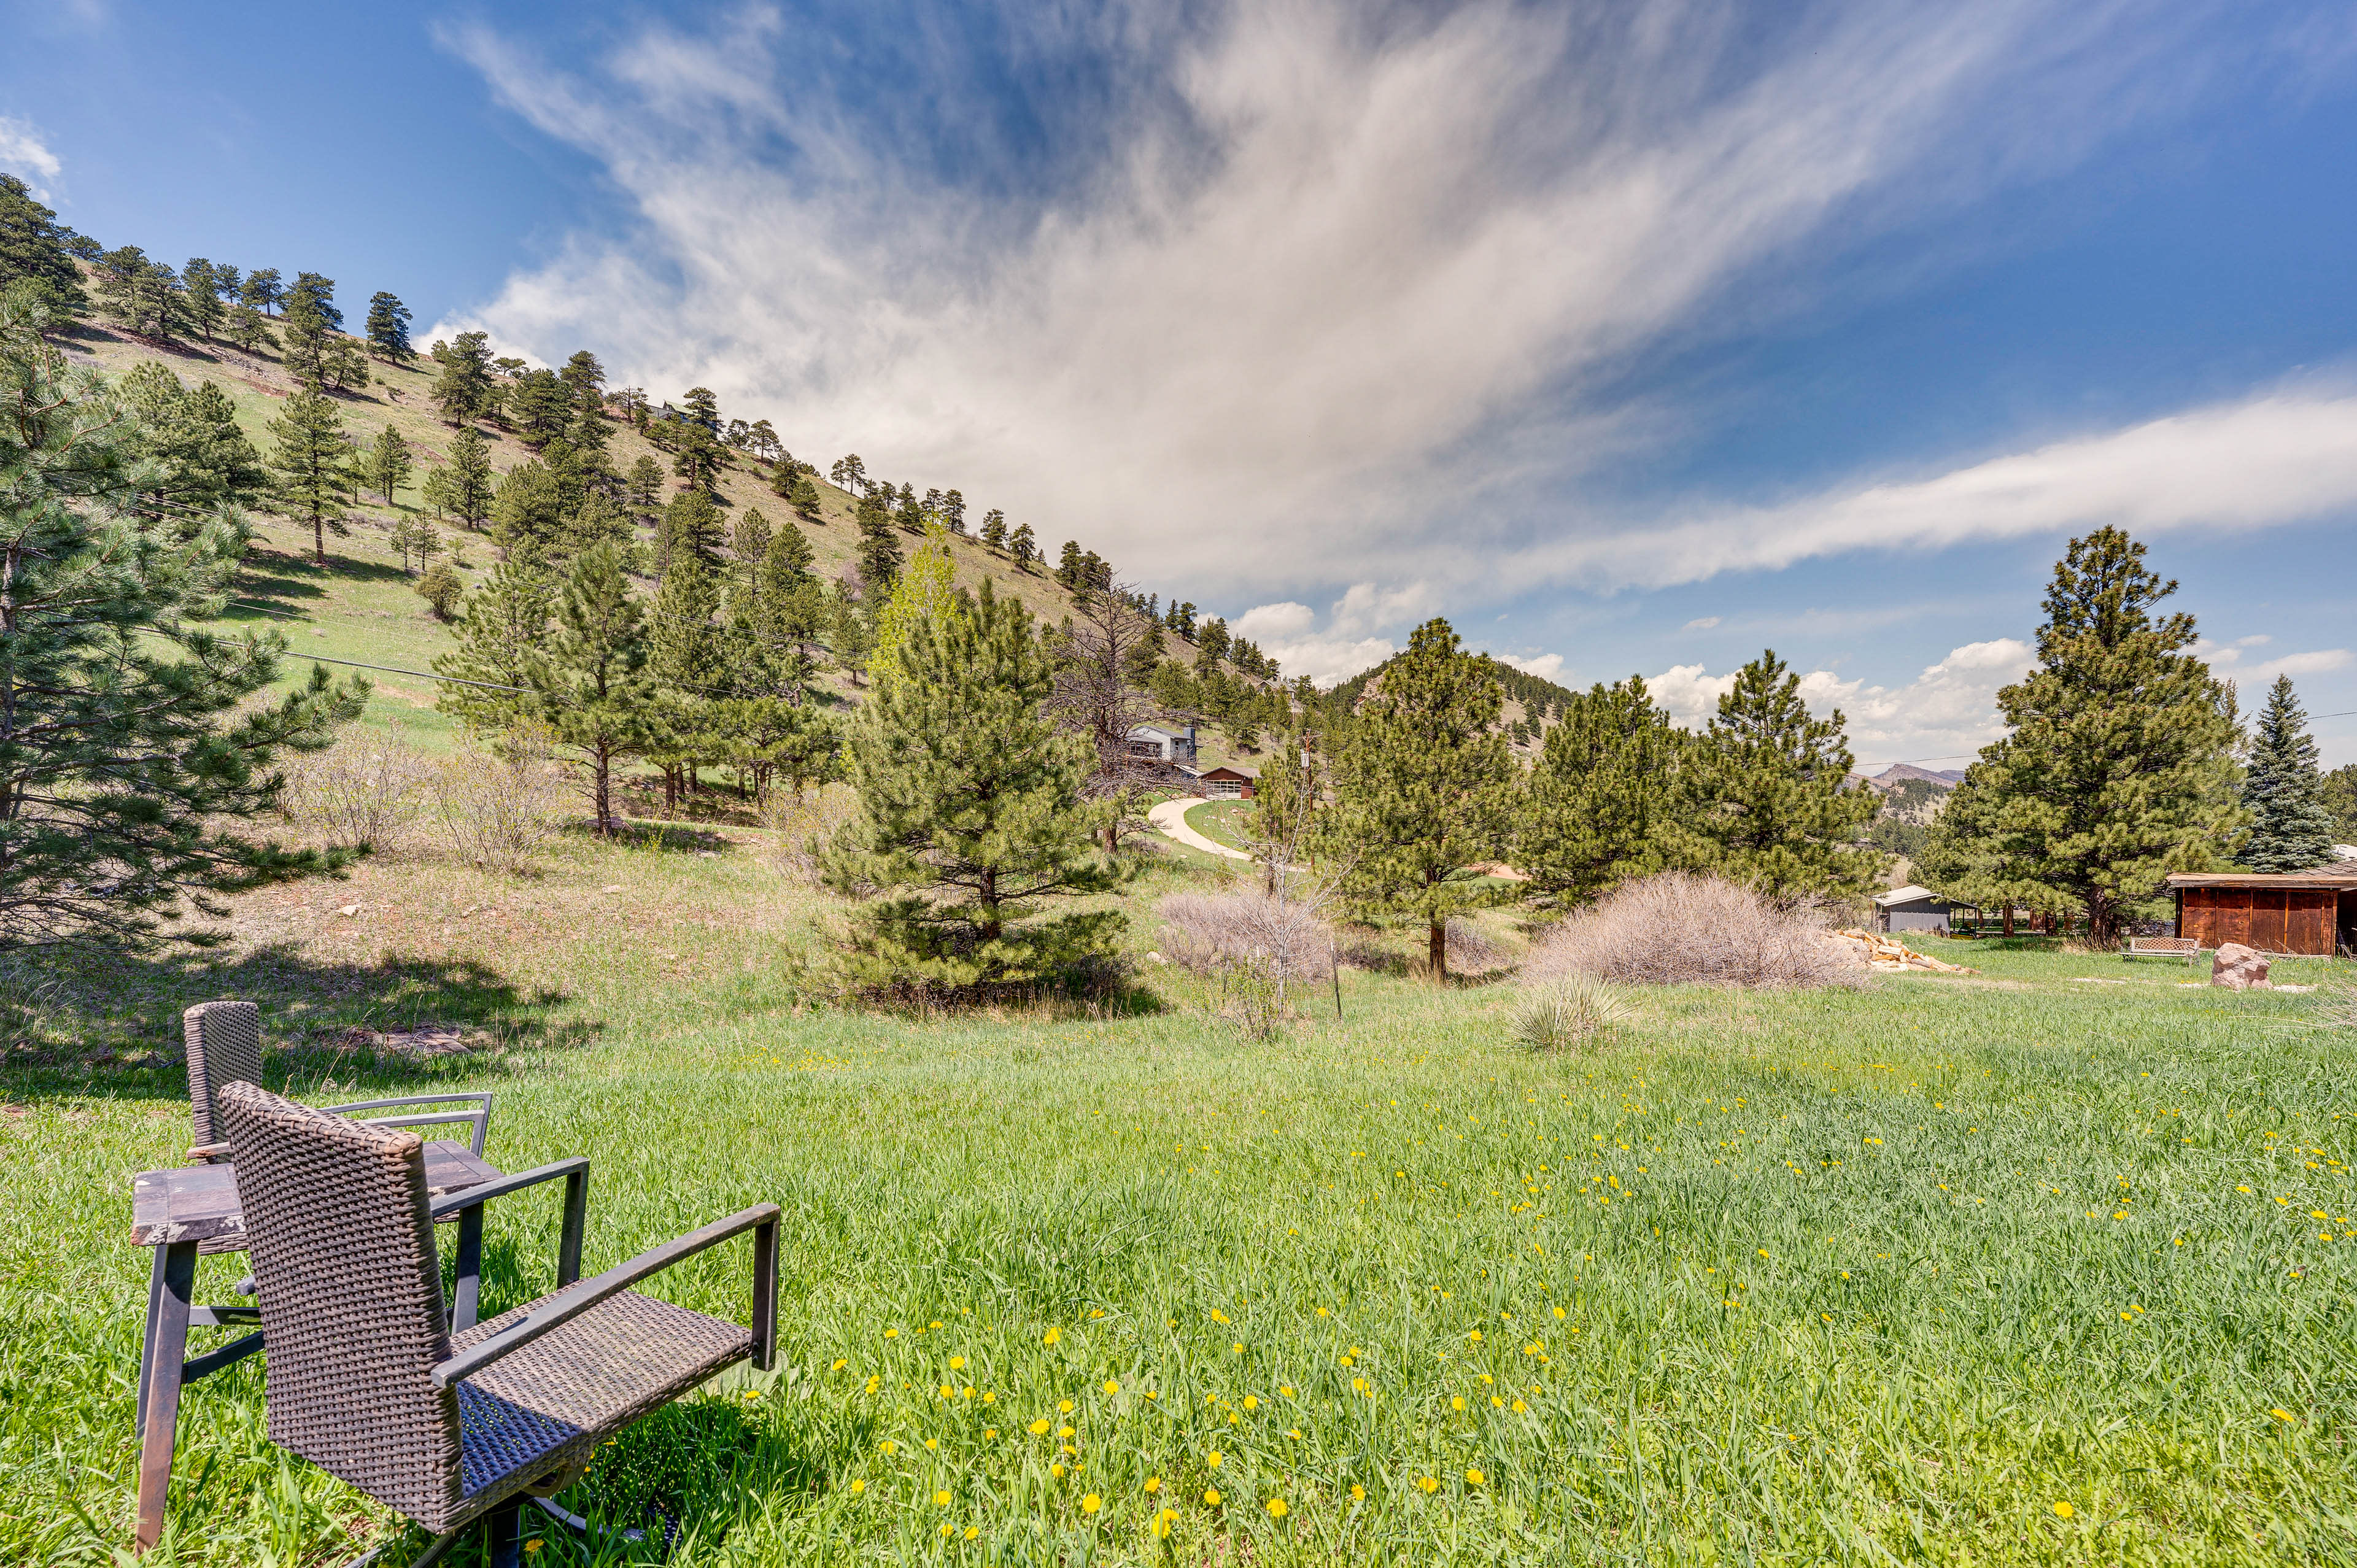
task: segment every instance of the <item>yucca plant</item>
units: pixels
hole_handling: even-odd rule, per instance
[[[1576,1047],[1598,1033],[1618,1027],[1635,1015],[1623,991],[1609,983],[1588,975],[1575,974],[1529,986],[1520,995],[1513,1013],[1512,1034],[1518,1042],[1535,1051],[1558,1051]]]

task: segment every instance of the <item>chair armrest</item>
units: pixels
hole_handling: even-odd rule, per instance
[[[578,1281],[586,1229],[587,1192],[590,1162],[586,1156],[575,1156],[447,1193],[431,1201],[430,1211],[435,1219],[477,1208],[492,1199],[562,1176],[566,1178],[563,1222],[557,1256],[556,1283],[560,1291]]]
[[[432,1117],[370,1118],[393,1126],[416,1126],[470,1120],[475,1124],[470,1144],[472,1153],[479,1158],[483,1153],[493,1101],[490,1091],[468,1091],[363,1101],[322,1108],[329,1113],[341,1114],[394,1107],[468,1101],[477,1104],[472,1112],[446,1113]]]
[[[510,1327],[433,1368],[435,1385],[447,1389],[644,1279],[748,1230],[757,1230],[754,1331],[757,1362],[766,1368],[774,1356],[776,1229],[781,1210],[774,1202],[758,1205],[666,1242],[615,1268],[561,1291],[528,1311],[524,1317]]]
[[[344,1114],[358,1111],[434,1103],[447,1103],[464,1101],[477,1102],[485,1110],[489,1110],[493,1095],[485,1091],[470,1091],[374,1100],[321,1107],[322,1111],[328,1113]]]
[[[188,1157],[193,1163],[212,1163],[218,1160],[227,1158],[231,1153],[231,1145],[225,1142],[207,1144],[194,1145],[188,1150]]]
[[[436,1219],[539,1184],[579,1172],[586,1176],[591,1164],[587,1156],[573,1156],[519,1173],[504,1176],[473,1186],[447,1191],[430,1199],[431,1214]]]

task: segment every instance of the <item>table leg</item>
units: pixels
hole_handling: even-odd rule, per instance
[[[193,1240],[167,1242],[157,1247],[151,1283],[150,1310],[140,1416],[142,1434],[135,1549],[144,1552],[160,1540],[176,1440],[176,1431],[198,1247]]]
[[[459,1231],[451,1325],[454,1331],[468,1328],[477,1323],[479,1294],[484,1207],[479,1204],[460,1211]]]

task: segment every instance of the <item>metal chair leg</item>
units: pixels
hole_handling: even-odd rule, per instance
[[[499,1505],[485,1520],[486,1561],[490,1568],[521,1568],[522,1530],[520,1516],[520,1498]]]
[[[478,1204],[460,1212],[450,1327],[455,1331],[473,1327],[477,1322],[479,1298],[484,1208]]]
[[[161,1535],[173,1457],[198,1247],[195,1241],[174,1241],[157,1246],[151,1283],[151,1301],[140,1414],[142,1438],[135,1550],[142,1553],[156,1545]]]

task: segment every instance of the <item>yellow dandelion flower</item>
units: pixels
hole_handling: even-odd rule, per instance
[[[2287,1424],[2296,1423],[2298,1419],[2292,1412],[2281,1407],[2275,1407],[2270,1412],[2271,1416],[2278,1421]]]
[[[1450,1408],[1456,1412],[1463,1412],[1467,1407],[1465,1399],[1461,1396],[1452,1396],[1450,1402]]]
[[[839,1359],[832,1364],[831,1370],[839,1371],[845,1369],[848,1364],[847,1359]]]
[[[1149,1496],[1158,1492],[1162,1484],[1159,1476],[1147,1477],[1142,1489]]]
[[[1476,1329],[1469,1332],[1469,1340],[1474,1343],[1481,1342],[1483,1336],[1481,1330]]]
[[[1272,1518],[1284,1518],[1288,1510],[1286,1503],[1281,1498],[1271,1498],[1266,1505],[1266,1509]]]
[[[946,1489],[935,1491],[933,1501],[937,1507],[948,1507],[952,1500],[952,1494]]]
[[[855,1478],[849,1484],[849,1489],[854,1495],[863,1493],[866,1489],[867,1482],[863,1478]]]
[[[1527,1408],[1523,1401],[1517,1398],[1512,1404],[1512,1411],[1516,1413],[1527,1413]]]
[[[1052,1464],[1049,1467],[1049,1473],[1052,1478],[1061,1479],[1066,1472],[1066,1467],[1060,1462]]]
[[[1068,1400],[1059,1402],[1058,1408],[1060,1413],[1071,1414],[1075,1408],[1074,1402]]]
[[[1205,1506],[1217,1507],[1221,1500],[1221,1495],[1216,1488],[1207,1488],[1203,1496]]]
[[[1108,1395],[1117,1394],[1119,1391],[1119,1386],[1116,1380],[1109,1379],[1103,1385],[1103,1391]]]
[[[2075,1511],[2072,1505],[2067,1501],[2057,1501],[2052,1505],[2054,1513],[2059,1517],[2066,1520],[2072,1518]]]
[[[1353,1500],[1359,1502],[1364,1502],[1367,1494],[1362,1485],[1353,1485],[1351,1488],[1351,1495]]]
[[[1244,1398],[1242,1402],[1243,1409],[1248,1412],[1256,1410],[1258,1402],[1255,1396],[1248,1394]]]
[[[1477,1487],[1486,1484],[1486,1477],[1482,1472],[1477,1468],[1469,1468],[1465,1473],[1468,1483]]]
[[[1206,1455],[1206,1462],[1208,1466],[1215,1469],[1220,1467],[1223,1461],[1224,1455],[1220,1450],[1211,1450]]]
[[[952,1358],[949,1363],[951,1369],[955,1370],[963,1369],[967,1363],[965,1358],[959,1356]]]
[[[1153,1533],[1157,1540],[1165,1540],[1168,1538],[1178,1517],[1178,1510],[1171,1509],[1165,1509],[1155,1514],[1152,1525]]]
[[[1279,1391],[1281,1396],[1287,1398],[1294,1398],[1297,1391],[1290,1385],[1280,1385]]]
[[[1099,1511],[1103,1505],[1101,1495],[1094,1493],[1084,1495],[1081,1505],[1083,1512],[1092,1515]]]
[[[978,1538],[980,1531],[978,1525],[970,1525],[964,1530],[963,1538],[971,1542]]]
[[[1050,1326],[1046,1331],[1043,1337],[1043,1344],[1050,1346],[1058,1345],[1060,1338],[1060,1328]]]
[[[1060,1438],[1069,1438],[1076,1434],[1075,1430],[1072,1426],[1067,1424],[1059,1428],[1057,1434]]]
[[[1047,1434],[1050,1426],[1050,1423],[1044,1418],[1033,1421],[1028,1429],[1032,1434],[1038,1435]]]
[[[894,1440],[887,1439],[878,1444],[880,1451],[888,1455],[894,1453],[897,1448],[897,1444]]]
[[[1427,1475],[1418,1478],[1416,1485],[1428,1495],[1437,1491],[1440,1484],[1437,1479]]]

